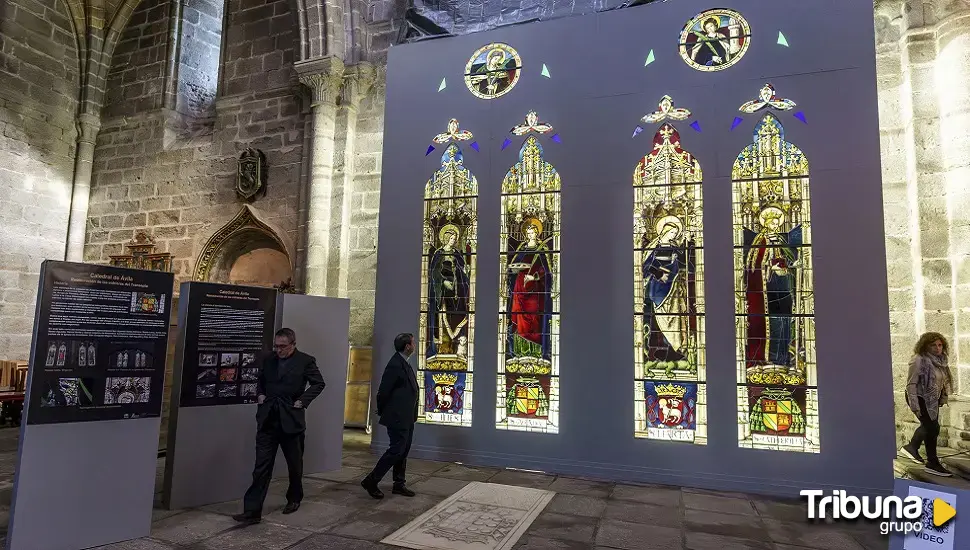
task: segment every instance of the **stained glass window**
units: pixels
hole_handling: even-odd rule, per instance
[[[475,96],[484,99],[495,99],[511,91],[521,77],[522,61],[517,51],[509,45],[500,43],[491,43],[480,48],[472,55],[466,65],[464,78],[467,87]]]
[[[496,423],[498,428],[548,433],[559,433],[559,283],[561,206],[561,181],[556,169],[543,159],[543,149],[535,135],[529,135],[520,149],[518,162],[509,169],[502,184],[499,327]],[[515,130],[530,127],[532,132],[545,133],[553,128],[539,121],[534,112],[530,112],[524,124],[513,129],[513,134],[524,135]]]
[[[754,128],[753,142],[741,151],[733,166],[734,257],[736,276],[736,319],[738,374],[739,440],[741,447],[819,453],[819,439],[809,187],[809,161],[795,145],[786,141],[782,123],[770,112]]]
[[[665,122],[653,137],[652,150],[639,161],[633,174],[634,196],[634,237],[635,437],[706,444],[706,408],[702,223],[702,170],[697,160],[682,147],[679,133],[671,124]],[[659,122],[666,119],[685,120],[691,115],[687,109],[674,108],[670,96],[663,96],[657,111],[644,117],[643,122]]]
[[[457,143],[451,143],[441,157],[441,166],[426,183],[425,193],[421,309],[419,337],[419,372],[417,377],[420,389],[419,422],[471,427],[472,418],[473,357],[477,234],[477,179],[463,164],[462,150]],[[472,138],[471,132],[459,130],[457,119],[449,121],[449,131],[436,137],[435,142],[462,141]]]
[[[716,71],[725,69],[737,63],[744,56],[750,44],[751,33],[748,22],[736,11],[724,9],[713,9],[702,12],[687,22],[680,35],[679,50],[682,58],[690,67],[703,71]]]

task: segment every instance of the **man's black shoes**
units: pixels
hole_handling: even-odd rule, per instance
[[[416,493],[407,488],[403,483],[399,485],[394,485],[392,491],[393,494],[401,495],[407,497],[414,497]]]
[[[255,514],[246,512],[247,513],[237,514],[232,516],[232,519],[240,523],[248,525],[252,525],[260,523],[261,519],[260,515]]]
[[[300,502],[287,502],[287,503],[282,510],[282,514],[286,515],[287,514],[291,514],[297,511],[300,507]]]
[[[383,492],[378,488],[377,484],[372,481],[368,478],[366,478],[359,483],[367,492],[372,498],[378,499],[382,499],[384,496]]]

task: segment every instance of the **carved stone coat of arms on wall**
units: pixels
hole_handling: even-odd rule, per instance
[[[266,186],[266,164],[265,155],[260,151],[252,148],[248,148],[240,154],[238,161],[236,191],[244,200],[252,200],[260,193],[265,194]]]

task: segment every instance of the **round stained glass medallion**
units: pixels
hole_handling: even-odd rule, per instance
[[[716,71],[725,69],[737,63],[747,51],[750,43],[750,28],[748,22],[736,11],[724,9],[713,9],[702,12],[687,22],[680,35],[679,44],[680,55],[687,64],[695,69],[703,71]]]
[[[473,54],[466,65],[464,78],[467,87],[475,96],[484,99],[495,99],[509,92],[515,86],[521,75],[522,62],[518,52],[510,46],[502,43],[491,43],[480,48]]]

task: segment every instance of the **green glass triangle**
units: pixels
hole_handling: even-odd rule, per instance
[[[546,65],[544,63],[542,66],[541,75],[548,78],[551,78],[549,71]]]
[[[789,44],[784,34],[780,31],[779,32],[777,42],[780,45],[787,47],[789,47]]]
[[[439,92],[445,89],[446,87],[446,80],[447,79],[443,78],[439,86],[438,91]]]
[[[655,56],[654,51],[652,48],[648,53],[644,66],[646,66],[650,64],[655,61]]]

